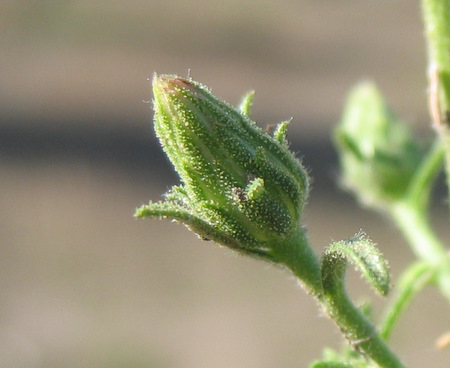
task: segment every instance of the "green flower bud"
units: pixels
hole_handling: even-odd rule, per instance
[[[207,88],[192,80],[170,75],[155,75],[153,81],[154,105],[155,113],[154,122],[155,130],[163,148],[181,179],[183,185],[175,187],[166,195],[166,201],[150,204],[139,208],[135,216],[169,218],[182,222],[204,239],[209,239],[242,252],[273,259],[273,246],[299,229],[299,222],[309,190],[309,179],[305,169],[289,150],[284,136],[286,123],[281,124],[275,137],[257,127],[246,115],[250,106],[252,95],[248,95],[241,106],[241,111],[216,98]]]
[[[355,88],[351,93],[344,111],[343,118],[335,133],[335,141],[339,155],[343,182],[344,186],[355,193],[361,203],[376,208],[381,209],[404,196],[411,179],[417,168],[421,157],[419,146],[414,139],[405,125],[399,122],[395,116],[390,112],[381,95],[374,85],[370,83],[363,83]]]

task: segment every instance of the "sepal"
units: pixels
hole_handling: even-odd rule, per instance
[[[251,91],[244,95],[239,105],[238,106],[238,110],[245,116],[250,116],[250,111],[253,103],[255,92],[256,91]]]

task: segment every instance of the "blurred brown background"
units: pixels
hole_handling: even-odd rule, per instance
[[[329,240],[347,238],[362,228],[378,243],[391,263],[394,280],[413,257],[391,223],[359,208],[351,197],[338,190],[336,157],[330,141],[331,130],[339,118],[345,96],[354,83],[365,78],[374,78],[396,111],[419,130],[427,131],[425,59],[419,1],[244,0],[170,0],[86,1],[2,0],[0,7],[0,342],[0,368],[6,368],[227,367],[266,368],[303,367],[320,356],[323,345],[339,348],[341,340],[335,327],[319,313],[313,301],[300,289],[290,275],[258,261],[234,256],[230,251],[199,240],[183,227],[166,222],[134,220],[133,209],[150,199],[156,200],[177,180],[160,149],[152,131],[150,82],[146,80],[153,72],[187,74],[211,87],[217,95],[235,104],[248,89],[256,89],[253,117],[261,126],[294,117],[288,139],[314,175],[314,189],[305,219],[318,253]],[[435,349],[434,340],[450,328],[448,304],[432,289],[427,289],[413,304],[393,336],[393,346],[411,367],[449,368],[450,352]],[[357,302],[374,301],[376,318],[387,301],[376,297],[354,272],[349,273],[351,292]],[[438,197],[435,216],[443,237],[449,237],[446,203]]]

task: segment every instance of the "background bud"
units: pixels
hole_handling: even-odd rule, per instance
[[[172,189],[166,196],[166,202],[152,203],[139,209],[135,215],[142,217],[168,217],[184,223],[203,238],[207,238],[243,252],[272,258],[272,246],[299,229],[299,222],[309,189],[309,179],[305,169],[289,150],[285,138],[285,122],[277,132],[277,139],[260,129],[247,116],[250,103],[246,104],[246,111],[241,111],[216,98],[207,88],[192,80],[169,75],[154,76],[153,83],[155,118],[155,130],[164,150],[181,178],[183,185]]]
[[[362,203],[377,208],[382,208],[405,195],[408,186],[421,158],[421,153],[419,146],[410,133],[406,125],[399,122],[386,105],[380,93],[372,83],[364,83],[354,88],[349,97],[344,112],[342,120],[335,133],[335,141],[341,165],[342,179],[344,186],[353,191]]]

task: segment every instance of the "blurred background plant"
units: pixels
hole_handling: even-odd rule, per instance
[[[337,161],[329,138],[350,87],[363,77],[374,79],[395,111],[425,137],[432,139],[426,102],[426,59],[419,2],[411,1],[280,1],[275,5],[267,1],[153,1],[106,2],[4,0],[0,5],[0,81],[0,165],[2,190],[0,236],[0,367],[187,367],[210,366],[282,367],[303,366],[320,355],[323,345],[336,346],[337,332],[317,313],[314,302],[297,290],[295,282],[286,282],[286,275],[249,259],[232,257],[229,252],[200,242],[182,228],[167,223],[134,221],[131,214],[135,205],[158,197],[176,182],[151,131],[150,84],[146,80],[153,72],[189,74],[213,88],[215,95],[234,103],[250,88],[257,90],[252,116],[262,126],[294,117],[288,131],[292,149],[303,157],[315,180],[305,219],[314,245],[328,244],[332,239],[343,239],[363,228],[379,245],[391,265],[394,280],[413,257],[394,225],[358,208],[353,199],[336,188]],[[433,342],[450,327],[447,302],[433,289],[426,289],[416,300],[392,337],[392,345],[411,367],[448,367],[449,350],[437,351]],[[446,205],[441,186],[433,200],[433,218],[443,239],[449,236]],[[349,273],[353,295],[371,295],[356,275]],[[374,314],[380,313],[380,300],[373,298]]]

